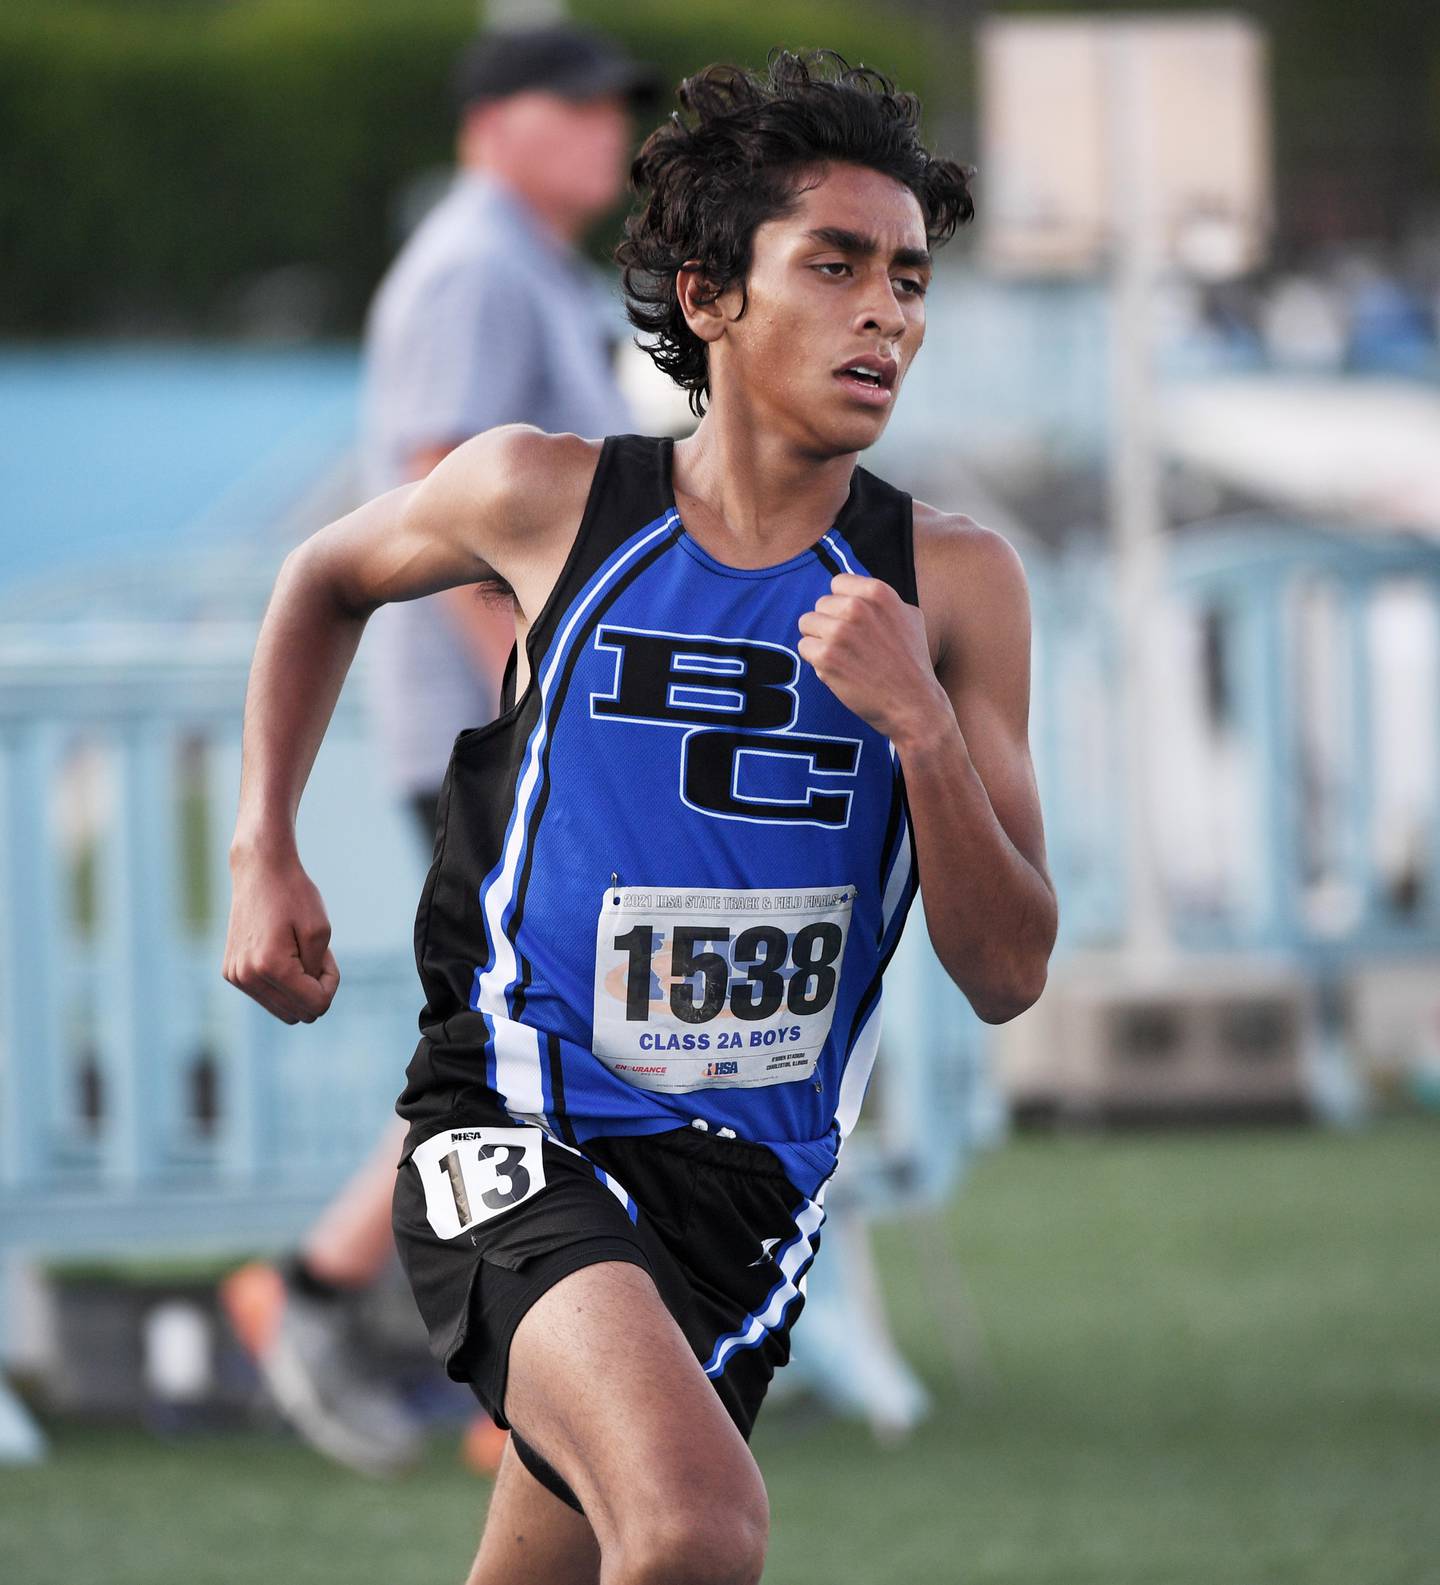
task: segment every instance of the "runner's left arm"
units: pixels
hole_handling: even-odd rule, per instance
[[[881,580],[841,573],[813,611],[801,619],[800,653],[839,698],[894,743],[904,774],[928,931],[940,961],[983,1020],[1003,1023],[1031,1006],[1043,988],[1058,919],[1055,894],[1046,869],[1043,827],[1028,740],[1030,622],[1026,586],[1020,559],[1004,539],[963,520],[925,556],[928,604],[938,624],[939,654],[933,664],[924,615]]]

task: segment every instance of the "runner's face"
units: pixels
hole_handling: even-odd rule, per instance
[[[867,168],[842,164],[820,169],[805,185],[792,212],[760,226],[755,232],[745,311],[737,319],[741,293],[734,287],[722,300],[729,311],[723,338],[710,349],[717,393],[729,380],[767,420],[782,426],[803,444],[826,454],[859,450],[873,444],[884,430],[908,367],[923,340],[930,265],[922,211],[913,193],[899,181]]]

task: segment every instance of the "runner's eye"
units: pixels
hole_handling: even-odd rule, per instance
[[[850,264],[840,261],[828,261],[814,267],[821,272],[841,272],[830,278],[841,278],[845,275],[852,273]]]
[[[895,280],[895,285],[907,295],[915,297],[923,297],[927,289],[927,283],[919,279],[902,277]]]

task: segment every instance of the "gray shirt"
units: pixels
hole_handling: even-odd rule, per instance
[[[378,288],[367,323],[361,442],[367,495],[375,495],[408,481],[416,451],[459,442],[487,428],[515,421],[595,437],[627,429],[631,422],[611,368],[610,348],[618,327],[616,311],[596,272],[548,233],[517,198],[487,177],[466,171],[416,229]],[[438,598],[381,607],[366,630],[372,705],[390,778],[401,794],[438,790],[456,732],[491,719],[496,703],[491,685],[478,674]]]

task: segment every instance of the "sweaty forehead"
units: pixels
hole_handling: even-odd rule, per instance
[[[815,230],[842,230],[874,237],[886,247],[924,249],[927,244],[923,213],[915,195],[899,180],[878,171],[851,165],[832,165],[803,178],[795,205],[786,215],[768,223],[787,240],[796,240]]]

